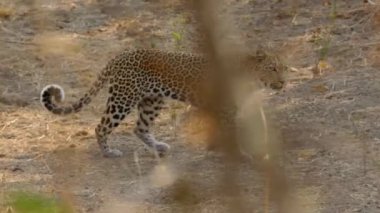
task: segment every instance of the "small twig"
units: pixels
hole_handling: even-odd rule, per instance
[[[134,161],[136,165],[139,177],[140,178],[142,177],[141,166],[140,166],[138,153],[136,150],[134,153]]]
[[[263,107],[259,107],[261,118],[263,124],[264,130],[264,136],[265,152],[264,159],[262,160],[269,161],[270,159],[268,139],[268,135],[267,120],[264,112]],[[268,171],[267,171],[267,177],[265,180],[265,188],[264,207],[264,211],[265,213],[269,213],[270,199],[271,178],[270,172]]]
[[[367,0],[368,3],[372,5],[379,5],[376,3],[372,0]]]
[[[361,19],[355,23],[349,26],[349,28],[353,28],[356,27],[356,26],[361,24],[367,20],[371,19],[375,14],[376,13],[371,12],[373,13],[371,13],[366,16],[365,16]]]
[[[19,38],[20,36],[21,35],[9,29],[5,28],[5,27],[0,25],[0,29],[7,33],[12,34],[14,37]]]
[[[373,41],[371,42],[370,42],[359,44],[356,46],[359,47],[370,46],[379,45],[380,43],[380,41]]]
[[[368,151],[368,146],[366,142],[366,140],[364,140],[363,147],[363,172],[365,176],[367,172],[367,158],[366,154]],[[356,111],[353,111],[348,114],[348,119],[351,123],[354,130],[354,135],[356,135],[356,137],[360,139],[361,138],[361,134],[360,136],[358,128],[354,120],[353,118],[352,120],[352,114]]]
[[[264,143],[266,147],[266,149],[264,159],[267,160],[271,157],[270,156],[268,149],[269,151],[268,136],[268,131],[267,120],[264,112],[263,107],[260,107],[260,113],[264,129]]]
[[[36,44],[32,42],[18,41],[4,39],[0,39],[1,42],[8,43],[20,44],[29,45],[36,45]]]
[[[45,158],[42,158],[42,160],[46,168],[49,172],[51,174],[53,174],[53,172],[47,162]]]
[[[13,120],[8,122],[4,125],[3,126],[0,131],[2,131],[7,127],[14,123],[19,119],[17,118]]]

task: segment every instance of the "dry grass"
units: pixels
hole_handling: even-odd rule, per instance
[[[46,55],[54,54],[53,55],[69,56],[73,54],[75,55],[76,54],[82,49],[78,42],[75,42],[75,35],[64,35],[60,33],[56,32],[50,32],[46,33],[40,34],[34,38],[34,42],[40,52],[39,54]]]
[[[194,11],[182,5],[183,1],[156,1],[128,3],[115,1],[105,1],[100,4],[95,1],[43,1],[27,2],[5,1],[0,3],[0,209],[6,208],[10,192],[24,190],[63,198],[80,212],[231,212],[231,208],[249,212],[275,212],[275,208],[293,212],[377,212],[380,166],[378,120],[378,75],[378,6],[356,2],[338,2],[334,11],[331,4],[298,0],[291,3],[284,1],[226,1],[224,6],[230,8],[218,14],[232,14],[235,21],[223,21],[225,40],[216,40],[223,55],[263,43],[272,48],[293,68],[286,90],[277,94],[251,93],[242,105],[241,118],[247,128],[257,130],[248,133],[248,138],[255,141],[245,150],[259,156],[253,163],[229,164],[217,153],[205,151],[205,144],[214,127],[203,115],[189,116],[184,105],[171,104],[158,121],[155,130],[159,139],[170,142],[174,151],[165,159],[156,159],[146,152],[131,132],[136,115],[132,114],[112,137],[112,143],[127,153],[123,159],[103,159],[98,152],[93,131],[103,109],[105,94],[101,93],[88,109],[80,114],[67,117],[57,117],[42,111],[38,102],[38,92],[47,83],[60,83],[67,89],[68,101],[79,97],[108,59],[125,47],[154,47],[172,50],[178,48],[172,32],[180,32],[182,36],[181,49],[199,49],[199,27],[195,27]],[[230,37],[232,22],[237,25]],[[178,21],[182,13],[186,21]],[[237,45],[227,46],[233,40]],[[271,161],[261,159],[267,155]],[[262,108],[266,112],[264,117],[261,112]]]

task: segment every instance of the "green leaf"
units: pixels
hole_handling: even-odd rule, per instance
[[[73,212],[70,207],[66,204],[60,202],[56,199],[51,198],[32,193],[21,192],[17,192],[11,196],[11,200],[10,204],[15,211],[17,213],[69,213]]]
[[[182,39],[182,34],[181,34],[177,32],[173,32],[172,35],[177,42],[181,41]]]

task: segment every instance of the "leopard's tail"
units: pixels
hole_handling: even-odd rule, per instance
[[[49,111],[55,114],[65,115],[78,112],[86,105],[87,105],[91,102],[92,98],[96,96],[100,90],[104,87],[108,80],[107,70],[105,68],[98,76],[96,80],[88,91],[78,100],[68,105],[62,105],[59,103],[63,102],[65,94],[63,89],[60,85],[52,84],[48,85],[43,88],[40,94],[40,101],[43,107]]]

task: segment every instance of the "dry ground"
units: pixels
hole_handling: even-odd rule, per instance
[[[105,159],[100,154],[94,138],[94,130],[103,109],[105,93],[100,94],[94,102],[82,112],[72,116],[60,117],[49,114],[40,107],[38,99],[39,92],[46,83],[57,83],[66,88],[68,101],[78,98],[89,85],[105,62],[115,54],[126,48],[152,47],[168,50],[179,50],[193,51],[197,39],[193,14],[178,1],[109,0],[105,1],[42,0],[26,1],[2,0],[0,6],[0,210],[5,209],[7,194],[12,191],[24,190],[53,195],[60,195],[73,204],[78,212],[183,212],[175,200],[181,198],[181,192],[176,192],[173,186],[182,182],[187,182],[183,190],[191,195],[184,198],[191,212],[228,212],[221,201],[225,198],[218,192],[221,161],[220,157],[204,151],[202,147],[187,143],[180,131],[180,119],[185,107],[179,104],[172,104],[159,119],[155,131],[159,139],[172,144],[172,153],[160,162],[142,149],[142,144],[132,135],[133,122],[136,115],[132,114],[111,138],[112,145],[122,150],[126,155],[119,159]],[[282,151],[284,168],[292,186],[292,195],[297,201],[301,212],[380,212],[380,132],[380,82],[379,63],[380,37],[377,33],[380,28],[380,6],[352,0],[342,2],[305,0],[270,1],[266,0],[230,0],[227,5],[248,47],[253,47],[259,43],[264,44],[277,51],[287,64],[294,67],[293,78],[284,91],[268,96],[268,105],[275,106],[268,111],[283,137]],[[248,206],[248,212],[264,212],[263,201],[264,179],[250,165],[244,164],[239,169],[239,181]]]

